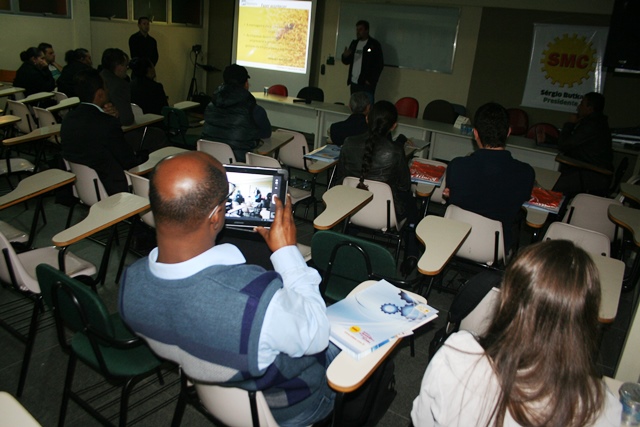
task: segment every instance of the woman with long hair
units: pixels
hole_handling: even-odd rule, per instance
[[[374,104],[367,117],[368,132],[364,134],[348,137],[342,146],[338,165],[338,177],[337,182],[341,183],[344,177],[349,176],[358,177],[360,181],[358,187],[366,189],[365,179],[387,183],[393,194],[396,217],[400,220],[407,218],[406,233],[405,259],[412,258],[411,266],[403,262],[403,269],[406,274],[417,264],[417,250],[415,242],[415,226],[418,220],[418,212],[416,202],[411,192],[411,178],[407,160],[404,153],[403,145],[392,141],[391,133],[397,126],[398,113],[395,106],[387,101],[379,101]]]
[[[16,76],[13,83],[17,87],[25,88],[25,96],[40,92],[49,92],[55,89],[55,82],[44,57],[44,53],[36,47],[31,47],[20,53],[20,58],[23,63],[16,72]]]
[[[598,313],[600,302],[600,285],[598,271],[589,255],[569,241],[553,240],[526,247],[507,269],[492,322],[484,336],[477,338],[467,331],[454,332],[432,359],[423,378],[420,394],[414,401],[411,415],[415,426],[555,426],[559,427],[616,426],[620,425],[621,405],[607,389],[597,373],[594,360],[598,349]]]

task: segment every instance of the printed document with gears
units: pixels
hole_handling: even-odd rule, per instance
[[[327,313],[331,326],[330,340],[341,349],[351,354],[354,358],[359,359],[388,343],[392,338],[409,334],[415,329],[431,321],[437,317],[437,310],[414,299],[408,292],[396,287],[385,280],[381,280],[373,285],[338,302],[327,308]]]

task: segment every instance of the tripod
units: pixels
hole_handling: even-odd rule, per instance
[[[192,100],[193,96],[198,93],[196,74],[196,72],[198,64],[198,57],[200,53],[200,51],[196,49],[192,49],[192,53],[195,53],[195,58],[193,70],[193,73],[187,97],[187,100]]]

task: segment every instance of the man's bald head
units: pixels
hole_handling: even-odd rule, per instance
[[[198,224],[207,218],[216,205],[221,203],[228,192],[228,183],[224,168],[216,159],[205,153],[195,151],[179,154],[164,160],[158,164],[151,177],[149,195],[151,207],[157,226],[167,225],[178,226],[188,231],[197,228]]]

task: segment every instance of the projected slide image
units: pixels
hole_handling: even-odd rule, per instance
[[[237,52],[237,63],[246,66],[302,73],[306,73],[310,22],[311,2],[303,1],[266,1],[259,2],[241,1],[239,9]]]

